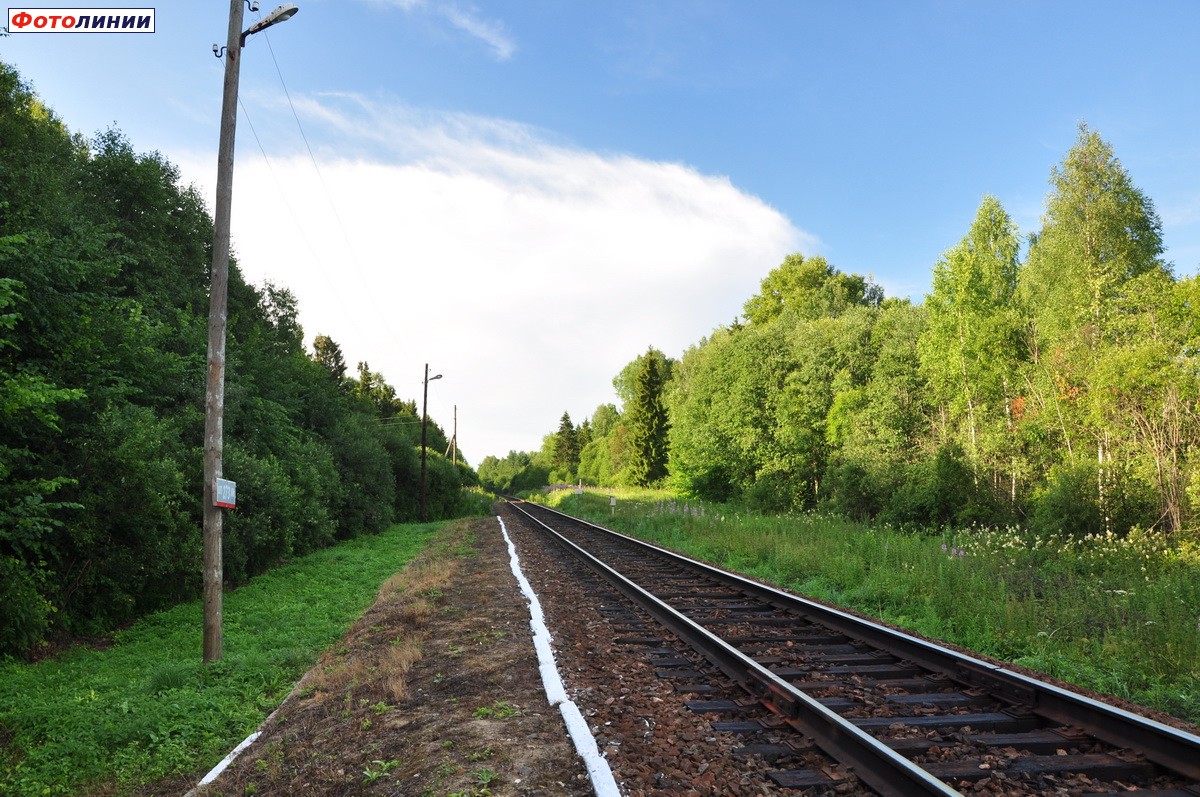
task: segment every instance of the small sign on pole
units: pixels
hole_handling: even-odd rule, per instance
[[[617,503],[617,499],[615,495],[611,495],[610,498],[610,514],[615,515],[615,508]]]
[[[225,508],[236,508],[236,482],[220,478],[217,478],[215,488],[213,493],[215,506]]]

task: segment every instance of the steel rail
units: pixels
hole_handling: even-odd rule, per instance
[[[553,509],[535,504],[538,508],[621,539],[635,546],[650,550],[700,569],[717,580],[769,602],[776,607],[801,611],[814,621],[847,635],[888,650],[896,655],[970,685],[985,688],[994,695],[1032,707],[1034,713],[1052,722],[1076,727],[1116,747],[1133,749],[1164,768],[1189,778],[1200,780],[1200,736],[1181,730],[1040,680],[970,656],[845,612],[757,582]]]
[[[510,502],[511,507],[548,532],[559,543],[590,566],[615,588],[708,659],[732,679],[780,715],[838,761],[851,767],[859,779],[885,797],[912,797],[934,795],[962,797],[960,793],[821,704],[635,583],[519,506]],[[574,521],[579,520],[561,513],[555,513]]]

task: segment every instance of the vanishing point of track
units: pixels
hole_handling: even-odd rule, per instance
[[[626,598],[698,653],[746,692],[745,700],[689,700],[692,710],[759,717],[748,721],[716,721],[712,726],[751,738],[769,729],[783,744],[746,745],[783,766],[766,773],[780,788],[825,789],[846,773],[881,795],[953,795],[986,777],[1000,777],[1009,793],[1117,794],[1132,790],[1156,797],[1200,797],[1200,737],[999,666],[709,566],[538,505],[513,502],[505,506],[584,561]],[[833,766],[812,766],[811,759],[790,755],[815,747],[829,758]],[[703,695],[711,688],[696,682],[679,690]],[[702,680],[700,672],[679,672],[685,680]],[[685,662],[662,659],[657,664],[668,668]],[[786,768],[788,761],[800,761],[805,768]]]

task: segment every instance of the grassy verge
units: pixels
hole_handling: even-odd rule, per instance
[[[73,794],[99,788],[119,792],[163,778],[202,771],[212,766],[261,723],[326,647],[335,642],[374,599],[381,584],[426,545],[439,526],[433,524],[397,526],[378,536],[359,538],[313,554],[272,571],[224,597],[224,660],[207,666],[201,665],[202,605],[199,601],[150,616],[117,635],[109,650],[78,649],[37,665],[0,663],[0,793],[18,795]]]
[[[1081,686],[1126,698],[1200,725],[1200,547],[1192,540],[1165,541],[1160,536],[1135,532],[1123,537],[1037,538],[1019,530],[956,530],[933,535],[905,533],[830,516],[763,516],[729,507],[682,501],[662,492],[619,491],[615,515],[608,499],[615,491],[577,495],[565,490],[547,499],[562,509],[684,553],[814,597],[849,607],[929,636],[1028,667]]]

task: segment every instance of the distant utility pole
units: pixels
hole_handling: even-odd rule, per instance
[[[428,418],[427,413],[428,382],[442,378],[441,374],[429,377],[429,363],[425,364],[421,430],[421,468],[420,489],[419,520],[424,523],[427,517],[426,508],[426,431]]]

